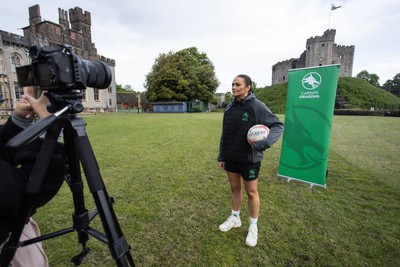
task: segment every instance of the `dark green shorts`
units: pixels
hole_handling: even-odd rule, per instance
[[[227,172],[240,173],[243,179],[247,181],[249,181],[254,180],[258,178],[259,172],[261,166],[261,162],[253,163],[245,163],[229,161],[225,163],[225,169]]]

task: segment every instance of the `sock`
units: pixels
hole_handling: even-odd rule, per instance
[[[232,216],[239,218],[240,212],[241,211],[236,211],[232,209],[232,214],[231,212]]]
[[[254,218],[250,217],[250,225],[255,224],[257,224],[258,220],[258,218]]]

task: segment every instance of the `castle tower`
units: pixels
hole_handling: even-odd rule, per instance
[[[91,16],[90,12],[85,11],[84,14],[82,9],[78,7],[73,8],[75,9],[69,9],[69,14],[71,26],[72,29],[82,34],[83,40],[82,49],[85,51],[89,51],[92,49],[91,32]]]
[[[29,24],[32,26],[37,24],[41,22],[42,20],[40,12],[40,8],[38,4],[35,5],[30,7],[29,8]]]
[[[322,36],[318,36],[309,38],[306,43],[306,50],[305,67],[316,66],[320,66],[325,65],[332,64],[332,57],[333,53],[336,30],[326,30]]]
[[[38,4],[30,7],[29,8],[29,26],[24,28],[24,36],[25,36],[33,40],[35,40],[35,38],[34,38],[37,33],[37,29],[36,25],[42,22],[42,18],[40,12],[40,7]],[[31,43],[35,44],[36,42],[34,41]]]
[[[64,10],[60,8],[58,9],[59,15],[59,23],[62,27],[64,31],[69,29],[70,28],[69,25],[68,15],[67,11]]]
[[[288,72],[291,69],[336,64],[340,64],[340,70],[339,77],[351,77],[352,73],[355,47],[354,45],[348,46],[338,46],[335,41],[336,30],[330,29],[325,31],[323,35],[309,38],[306,42],[306,50],[301,54],[299,58],[293,58],[289,60],[278,62],[272,66],[272,84],[287,82]]]

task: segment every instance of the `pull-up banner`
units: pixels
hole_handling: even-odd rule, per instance
[[[310,184],[310,186],[317,186],[326,187],[326,182],[328,159],[332,122],[340,65],[330,65],[324,66],[289,70],[288,83],[285,118],[285,127],[283,137],[278,175],[278,177],[290,180],[296,180]]]

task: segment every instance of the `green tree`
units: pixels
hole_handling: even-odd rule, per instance
[[[234,98],[232,92],[226,92],[225,95],[225,101],[228,102],[232,102]]]
[[[363,79],[367,81],[372,85],[378,87],[380,86],[379,81],[380,78],[379,77],[377,74],[370,74],[368,71],[364,70],[362,71],[355,76],[358,78],[359,78]]]
[[[127,85],[123,86],[121,84],[117,84],[116,87],[116,92],[119,93],[132,93],[132,94],[136,93],[131,85]]]
[[[116,92],[118,93],[122,91],[123,89],[122,85],[120,84],[116,84]]]
[[[254,92],[258,89],[257,87],[257,83],[253,81],[252,82],[252,88]]]
[[[399,93],[400,91],[400,73],[399,73],[395,75],[393,79],[391,79],[387,80],[383,86],[384,86],[386,90],[387,87],[387,90],[393,93]]]
[[[216,76],[213,64],[209,59],[205,53],[200,53],[196,47],[191,47],[179,51],[175,53],[170,52],[167,54],[160,54],[153,65],[151,72],[146,75],[146,80],[144,86],[146,89],[146,97],[150,102],[174,100],[180,101],[199,100],[206,102],[212,102],[216,100],[214,95],[219,84],[219,82]]]

